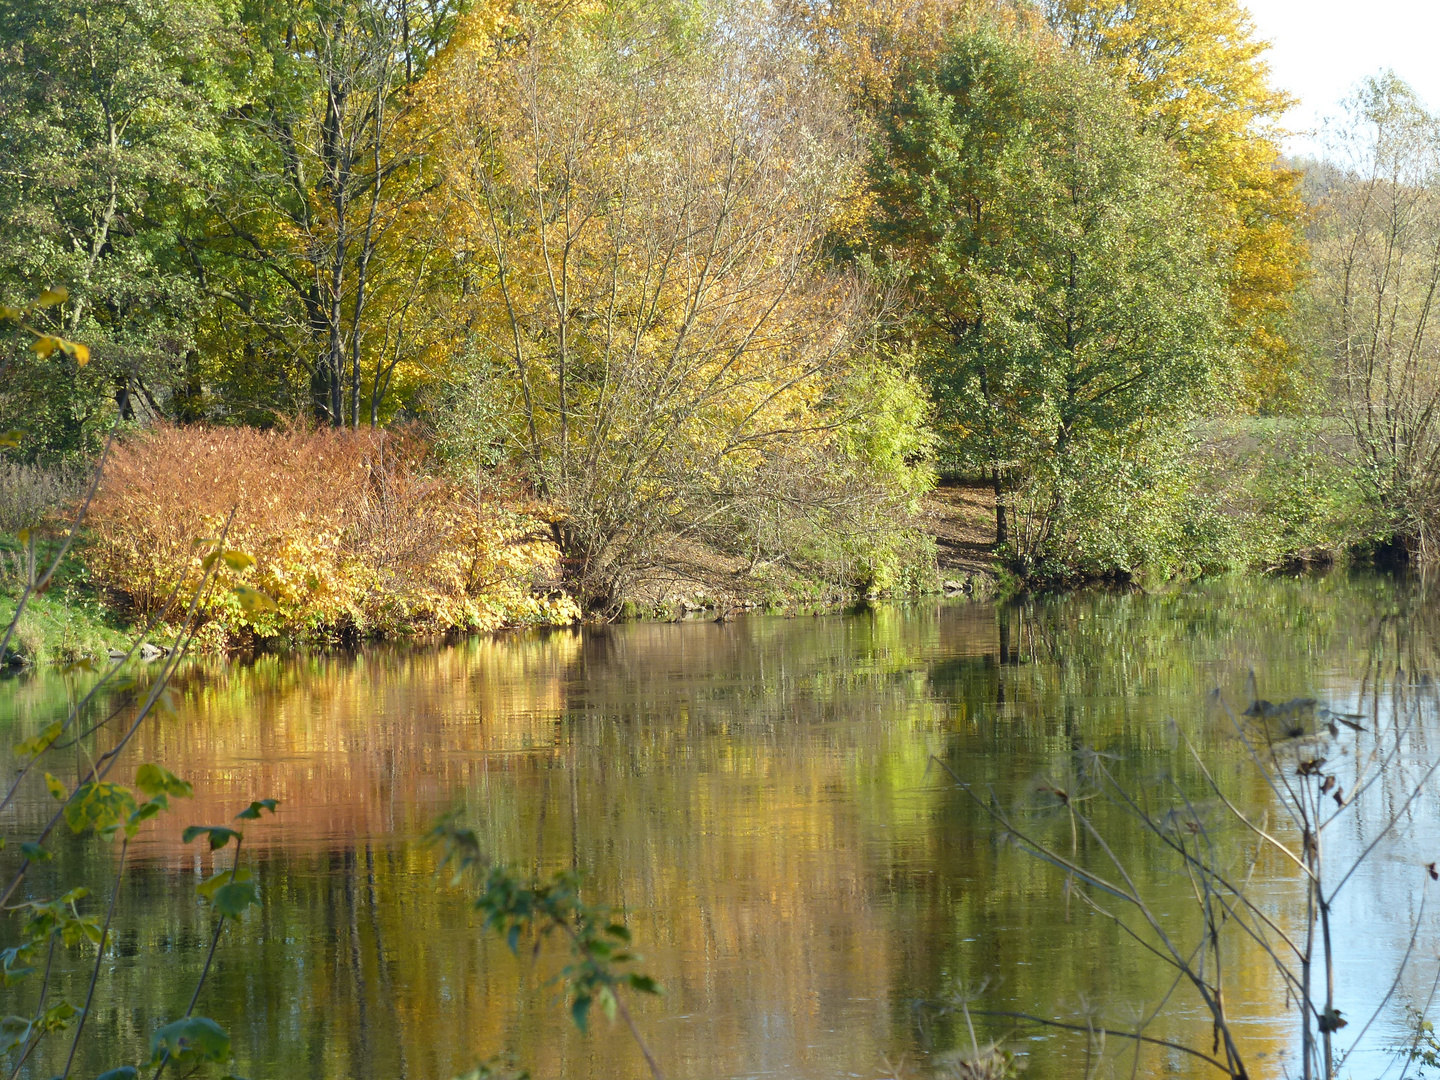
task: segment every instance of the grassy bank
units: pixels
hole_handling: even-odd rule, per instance
[[[81,557],[73,552],[63,560],[45,592],[31,596],[7,650],[7,663],[66,663],[89,657],[103,656],[109,649],[127,647],[134,634],[133,622],[116,608],[106,603],[90,582],[88,569]],[[11,538],[0,538],[0,617],[0,627],[8,627],[14,617],[16,606],[24,590],[25,551]]]

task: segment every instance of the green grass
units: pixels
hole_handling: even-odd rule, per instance
[[[89,581],[88,571],[73,549],[58,569],[44,593],[30,597],[8,650],[32,663],[69,663],[87,656],[102,657],[110,647],[126,647],[134,629],[129,621],[106,606]],[[20,551],[12,539],[2,538],[0,548],[0,633],[10,624],[24,587],[23,579],[13,573],[15,566],[11,558]]]

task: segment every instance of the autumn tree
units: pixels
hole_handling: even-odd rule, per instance
[[[995,488],[999,542],[1030,572],[1059,557],[1074,540],[1076,498],[1100,486],[1115,490],[1117,465],[1137,460],[1137,446],[1156,425],[1177,426],[1193,413],[1225,359],[1221,272],[1191,223],[1206,205],[1161,138],[1144,132],[1121,87],[1041,39],[983,26],[952,36],[935,69],[918,69],[900,87],[872,168],[879,201],[874,230],[886,257],[907,267],[937,403],[940,432],[970,471],[987,473]]]
[[[247,21],[248,99],[229,119],[229,166],[186,242],[200,286],[224,311],[209,342],[221,361],[216,377],[236,400],[258,395],[263,406],[294,412],[304,403],[317,420],[336,426],[378,422],[398,364],[424,351],[409,321],[429,271],[434,242],[417,238],[416,207],[429,182],[422,137],[411,122],[412,90],[452,31],[459,5],[438,0],[425,4],[403,0],[280,0],[256,10]]]
[[[464,373],[498,403],[492,438],[559,510],[555,530],[581,594],[592,604],[611,605],[637,573],[658,564],[675,538],[705,536],[732,547],[778,506],[787,518],[818,521],[864,501],[880,511],[894,503],[896,486],[855,465],[844,441],[862,413],[915,397],[905,379],[867,366],[857,339],[875,313],[874,291],[855,275],[833,269],[824,244],[828,222],[859,179],[863,150],[842,100],[802,64],[797,45],[781,30],[734,11],[719,25],[694,10],[613,6],[534,21],[505,43],[484,37],[446,57],[427,93],[443,137],[434,154],[445,166],[445,212],[466,331]],[[871,375],[885,384],[881,396],[850,392]]]

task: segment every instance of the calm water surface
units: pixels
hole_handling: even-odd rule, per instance
[[[1062,875],[998,840],[995,828],[930,762],[933,756],[1012,802],[1040,775],[1069,776],[1078,745],[1100,749],[1143,791],[1185,770],[1169,721],[1186,730],[1255,813],[1274,805],[1205,699],[1216,687],[1242,708],[1247,670],[1272,700],[1307,695],[1350,709],[1377,662],[1427,667],[1432,644],[1424,596],[1387,579],[1334,575],[1323,579],[1221,581],[1162,595],[1085,594],[1006,605],[936,602],[836,616],[628,625],[472,640],[449,646],[194,664],[176,680],[177,714],[146,722],[130,761],[161,761],[195,783],[196,795],[135,842],[79,1077],[142,1058],[150,1031],[183,1012],[203,960],[211,923],[188,885],[213,871],[210,855],[178,841],[184,824],[224,822],[252,798],[278,797],[282,812],[246,835],[265,903],[225,936],[198,1009],[231,1031],[237,1073],[254,1079],[446,1080],[507,1049],[538,1078],[616,1080],[647,1075],[624,1031],[599,1021],[588,1036],[574,1031],[556,997],[550,959],[516,958],[482,932],[463,889],[438,884],[423,836],[438,815],[455,809],[499,859],[528,870],[584,869],[593,895],[626,908],[644,964],[668,991],[636,1012],[673,1079],[933,1076],[944,1054],[969,1043],[949,1000],[975,994],[977,1006],[1127,1026],[1164,997],[1172,980],[1110,924],[1066,895]],[[1423,863],[1440,855],[1440,808],[1423,798],[1348,891],[1342,910],[1341,1008],[1362,1019],[1387,991],[1422,901]],[[1279,978],[1256,948],[1232,956],[1232,1005],[1261,1075],[1283,1076],[1296,1062]],[[86,676],[45,672],[0,682],[0,720],[10,744],[42,727]],[[1118,813],[1096,806],[1160,908],[1191,940],[1200,927],[1173,866],[1154,863]],[[1030,1077],[1084,1075],[1085,1042],[980,1019],[981,1037],[1004,1036],[1030,1057]],[[28,895],[83,875],[103,897],[116,852],[98,839],[64,837]],[[1440,937],[1426,915],[1414,955],[1369,1041],[1393,1042],[1407,1002],[1426,1000]],[[1253,884],[1281,921],[1299,926],[1295,875],[1262,859]],[[1196,1000],[1178,991],[1152,1035],[1187,1039],[1206,1029]],[[17,837],[54,810],[40,782],[28,784],[4,831]],[[1203,1075],[1187,1058],[1163,1050],[1143,1056],[1140,1075]],[[2,990],[5,1013],[32,1009],[31,986]],[[79,1002],[84,957],[78,950],[61,989]],[[25,1076],[58,1073],[66,1046],[55,1046]],[[1332,844],[1338,855],[1363,839],[1378,810]],[[1356,1059],[1357,1075],[1377,1072],[1376,1059]]]

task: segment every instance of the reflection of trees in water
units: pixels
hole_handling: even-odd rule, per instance
[[[254,793],[282,799],[282,816],[253,838],[266,900],[219,953],[210,1010],[234,1035],[242,1074],[445,1078],[501,1047],[514,1047],[537,1076],[641,1076],[644,1066],[621,1032],[573,1033],[536,972],[484,939],[459,893],[435,889],[432,855],[415,842],[438,812],[457,806],[499,857],[540,871],[574,864],[591,871],[596,895],[629,906],[640,950],[671,994],[640,1009],[661,1059],[676,1078],[784,1068],[803,1076],[873,1068],[884,1054],[960,1045],[954,1018],[912,1005],[991,978],[990,1000],[1064,1016],[1091,1002],[1119,1017],[1167,989],[1118,935],[1070,906],[1052,870],[996,845],[993,829],[926,768],[931,752],[1013,802],[1040,771],[1063,776],[1077,740],[1114,754],[1136,784],[1157,786],[1175,763],[1161,723],[1172,716],[1213,755],[1234,750],[1199,705],[1207,688],[1240,685],[1249,666],[1277,696],[1330,690],[1365,665],[1375,628],[1404,594],[1383,582],[1335,577],[1319,580],[1216,583],[1172,595],[1087,594],[994,606],[933,604],[843,618],[743,619],[728,623],[643,624],[472,641],[444,647],[194,665],[177,683],[181,715],[147,726],[135,760],[162,760],[197,784],[185,821],[219,820]],[[121,904],[132,920],[113,1001],[154,1001],[153,1010],[96,1015],[110,1039],[140,1045],[150,1017],[173,1011],[145,957],[199,969],[205,924],[189,905],[147,907],[170,876],[209,873],[209,859],[176,842],[177,828],[131,852],[140,870]],[[1259,957],[1240,956],[1241,994],[1263,1003],[1282,994]],[[1037,1068],[1060,1071],[1073,1044],[1036,1044]],[[1156,866],[1145,884],[1164,893],[1179,886]],[[109,859],[94,845],[61,858]],[[1277,1023],[1267,1038],[1284,1047],[1289,1030]],[[1413,621],[1404,624],[1417,649],[1425,638]]]

